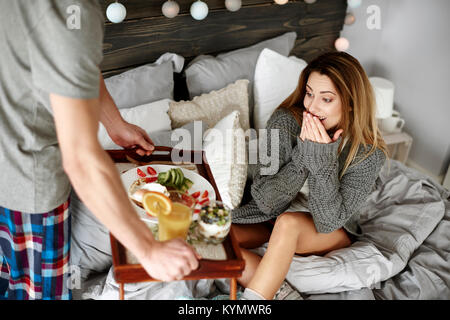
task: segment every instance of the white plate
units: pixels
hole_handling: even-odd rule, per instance
[[[210,201],[214,201],[216,199],[216,195],[214,189],[210,183],[203,177],[197,173],[180,167],[169,165],[147,165],[131,169],[121,174],[122,181],[127,193],[132,183],[141,177],[137,173],[137,169],[141,170],[149,177],[147,170],[147,167],[152,167],[158,174],[161,172],[166,172],[173,168],[180,168],[186,178],[190,179],[193,183],[190,189],[188,189],[189,194],[193,194],[195,192],[200,191],[200,197],[206,189],[208,192],[208,197]],[[143,220],[154,223],[157,223],[157,218],[149,216],[144,210],[138,206],[130,199],[133,207],[141,218]],[[193,219],[196,220],[199,214],[194,213]]]

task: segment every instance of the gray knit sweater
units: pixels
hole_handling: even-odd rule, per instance
[[[262,138],[267,139],[267,154],[270,154],[271,146],[270,129],[279,129],[279,163],[275,174],[267,175],[261,175],[261,168],[268,168],[270,164],[263,165],[259,161],[256,166],[251,187],[252,200],[248,204],[233,210],[232,217],[233,223],[244,224],[258,223],[271,220],[287,210],[308,177],[309,189],[309,209],[318,233],[329,233],[343,227],[349,232],[355,235],[359,235],[359,210],[373,189],[380,170],[385,161],[385,154],[378,149],[363,161],[357,163],[367,152],[361,144],[356,158],[347,170],[343,177],[338,179],[349,151],[350,143],[347,143],[339,155],[337,151],[342,138],[333,143],[321,144],[307,140],[303,141],[299,138],[301,128],[291,113],[284,109],[279,109],[272,115],[267,124],[267,136]]]

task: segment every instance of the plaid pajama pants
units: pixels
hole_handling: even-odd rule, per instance
[[[31,214],[14,211],[0,207],[0,299],[29,300],[71,300],[71,291],[68,287],[70,275],[69,271],[70,235],[71,222],[68,208],[69,200],[57,208],[49,212],[40,214]]]

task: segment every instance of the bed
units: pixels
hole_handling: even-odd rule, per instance
[[[195,21],[189,14],[190,1],[179,0],[180,14],[174,20],[161,16],[160,7],[164,1],[129,0],[125,4],[127,8],[127,19],[121,24],[105,23],[104,58],[101,68],[108,88],[125,119],[145,127],[156,144],[174,147],[170,137],[174,130],[185,129],[192,133],[192,139],[181,148],[202,148],[205,131],[222,123],[233,129],[261,129],[276,104],[292,90],[296,79],[306,63],[321,53],[332,50],[342,28],[347,8],[346,0],[320,0],[311,5],[299,0],[280,6],[268,0],[243,0],[242,8],[236,12],[226,11],[223,1],[208,1],[209,15],[204,21]],[[383,168],[373,191],[360,211],[362,234],[350,247],[334,251],[324,256],[295,256],[286,280],[301,293],[303,299],[450,299],[450,193],[428,177],[391,159]],[[113,280],[108,232],[73,193],[71,198],[72,230],[71,262],[81,280],[74,285],[74,299],[118,299],[118,284]],[[229,284],[223,279],[209,280],[126,284],[125,299],[207,299],[229,291]],[[214,150],[209,150],[211,159],[222,172],[217,171],[221,193],[235,208],[249,200],[248,188],[251,182],[251,162],[257,142],[255,131],[242,143],[235,141],[227,152],[239,153],[246,161],[226,166],[214,157]],[[101,128],[98,136],[105,150],[116,148]],[[202,122],[200,134],[195,134],[195,120]],[[265,250],[263,246],[254,250],[262,255]],[[101,1],[104,10],[111,1]]]

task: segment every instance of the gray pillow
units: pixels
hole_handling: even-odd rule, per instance
[[[253,119],[253,79],[256,65],[259,55],[264,48],[268,48],[287,57],[294,45],[297,35],[295,32],[289,32],[280,36],[266,40],[249,47],[236,50],[221,54],[216,57],[208,55],[202,55],[195,58],[188,66],[185,71],[187,86],[191,99],[204,93],[208,93],[213,90],[218,90],[240,79],[247,79],[250,81],[249,86],[249,97],[250,119]]]
[[[109,78],[105,79],[106,86],[109,92],[119,109],[129,108],[168,98],[173,100],[174,81],[173,78],[173,65],[171,61],[167,61],[158,65],[152,64],[144,65]]]

